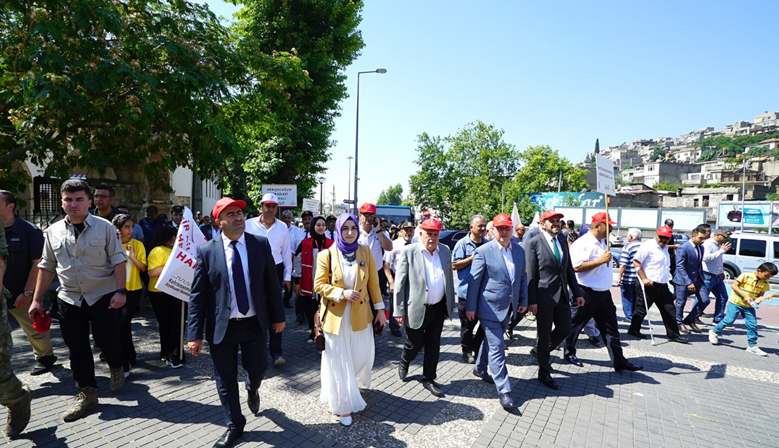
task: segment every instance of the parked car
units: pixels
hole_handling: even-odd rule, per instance
[[[470,230],[444,230],[440,232],[439,239],[439,243],[446,245],[450,250],[454,250],[455,243],[462,238],[467,236]]]
[[[779,267],[779,236],[775,236],[766,234],[748,233],[742,233],[738,232],[733,234],[730,239],[731,249],[723,256],[724,273],[726,279],[734,279],[745,272],[754,272],[761,263],[768,262],[772,262]]]
[[[673,237],[673,242],[672,244],[676,245],[680,245],[689,240],[690,238],[688,235],[680,233],[674,233],[672,239]]]
[[[624,244],[624,240],[619,236],[613,233],[609,233],[609,239],[610,245],[615,246],[623,246]]]
[[[612,255],[612,267],[615,268],[619,268],[620,266],[620,259],[622,251],[622,247],[614,247],[614,245],[610,246],[610,251]]]

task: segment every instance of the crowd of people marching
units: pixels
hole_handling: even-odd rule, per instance
[[[206,339],[227,428],[214,447],[232,447],[242,435],[246,420],[241,410],[237,374],[239,349],[248,378],[246,404],[253,415],[259,412],[259,389],[269,361],[278,367],[285,363],[282,347],[286,308],[294,308],[296,323],[309,325],[308,341],[321,352],[321,401],[343,426],[351,426],[353,414],[367,407],[360,389],[370,389],[376,338],[387,325],[392,337],[404,338],[398,364],[398,379],[405,382],[411,365],[421,352],[422,386],[437,398],[446,394],[436,379],[444,320],[458,314],[463,363],[473,364],[473,377],[495,386],[500,405],[508,410],[516,406],[506,368],[505,344],[522,318],[535,321],[538,336],[530,354],[538,360],[538,381],[552,389],[559,389],[551,361],[552,351],[562,346],[563,361],[582,368],[575,343],[583,332],[594,346],[606,346],[615,372],[642,370],[623,356],[617,311],[612,298],[612,256],[605,241],[615,224],[606,213],[598,213],[578,231],[553,209],[542,214],[538,225],[527,228],[504,213],[489,219],[477,214],[471,217],[468,234],[450,249],[439,241],[442,224],[425,211],[420,222],[388,223],[376,216],[376,205],[363,203],[358,215],[319,216],[303,211],[301,229],[293,224],[293,213],[285,210],[277,220],[278,200],[272,193],[262,197],[259,217],[244,216],[245,201],[220,198],[209,215],[195,217],[208,242],[197,248],[197,263],[188,306],[156,288],[162,269],[170,258],[184,209],[173,206],[170,221],[153,206],[146,207],[146,216],[136,223],[125,206],[114,207],[114,189],[101,184],[93,191],[85,181],[70,179],[60,187],[65,218],[43,231],[16,216],[16,197],[0,189],[0,215],[6,231],[0,234],[0,282],[3,286],[0,373],[0,399],[9,410],[6,432],[10,438],[21,434],[30,419],[31,392],[12,374],[9,314],[16,319],[29,340],[37,361],[30,375],[49,373],[57,360],[51,345],[50,322],[58,322],[78,389],[73,406],[62,415],[65,422],[75,421],[99,404],[91,336],[110,372],[109,389],[120,392],[137,361],[131,324],[143,298],[147,296],[159,325],[159,360],[176,369],[187,361],[180,339],[183,330],[190,355],[200,356]],[[707,333],[712,345],[740,314],[748,331],[747,352],[760,356],[755,311],[761,301],[779,294],[766,295],[769,278],[778,273],[772,262],[735,279],[729,296],[723,281],[722,255],[730,248],[730,232],[703,224],[692,230],[689,242],[673,246],[673,222],[669,220],[645,241],[639,229],[629,229],[618,276],[627,335],[643,340],[648,306],[657,306],[669,342],[690,343],[686,334],[703,332],[701,319],[714,296],[713,326]],[[45,309],[42,299],[55,279],[60,283],[50,309]],[[693,308],[685,315],[685,305],[692,296]]]

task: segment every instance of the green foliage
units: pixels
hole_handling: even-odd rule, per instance
[[[262,184],[283,183],[297,184],[298,199],[310,196],[317,186],[317,174],[323,172],[329,156],[334,120],[339,114],[339,103],[347,96],[344,71],[355,59],[364,45],[358,26],[361,20],[362,1],[346,0],[248,0],[240,2],[246,6],[237,14],[238,52],[249,61],[258,49],[262,51],[288,51],[299,58],[301,66],[309,78],[309,82],[293,85],[284,92],[291,106],[290,110],[266,120],[247,120],[237,132],[245,156],[244,171],[236,176],[235,189],[248,190],[248,196],[255,200],[260,197]],[[258,107],[255,95],[240,98],[234,106],[238,116],[258,109],[263,115],[276,112],[261,102]],[[251,68],[255,73],[264,73],[265,67],[260,64]]]
[[[600,140],[596,138],[596,140],[594,154],[599,154],[600,152],[599,141]]]
[[[662,181],[654,185],[654,191],[667,191],[676,192],[676,190],[683,187],[681,183],[671,183],[667,181]]]
[[[695,147],[709,147],[721,149],[728,148],[728,155],[733,156],[737,154],[742,154],[747,146],[758,144],[760,142],[768,139],[779,138],[779,132],[771,134],[753,135],[725,136],[721,135],[712,137],[705,138],[694,144]],[[750,150],[749,155],[760,155],[766,153],[767,149],[763,150]]]
[[[53,0],[18,0],[2,2],[0,13],[0,131],[0,169],[8,169],[11,163],[27,159],[47,169],[45,174],[66,177],[71,167],[132,166],[142,170],[151,184],[159,186],[166,183],[166,172],[178,166],[191,167],[204,177],[214,177],[236,151],[238,142],[222,107],[236,95],[261,91],[264,99],[259,105],[281,111],[289,109],[284,93],[285,86],[299,82],[303,77],[296,58],[289,55],[265,56],[256,50],[252,60],[262,60],[266,70],[261,78],[248,76],[243,68],[247,61],[236,52],[231,34],[204,5],[174,0],[76,0],[65,2]],[[270,85],[278,95],[266,93]]]
[[[478,121],[467,125],[455,135],[444,137],[434,137],[424,133],[418,137],[417,158],[415,162],[420,169],[410,178],[410,192],[415,204],[426,209],[431,208],[437,210],[447,228],[467,228],[471,215],[481,214],[489,218],[502,211],[509,214],[516,201],[523,220],[529,221],[537,209],[528,198],[527,193],[557,190],[560,168],[563,174],[562,191],[578,191],[586,187],[586,172],[573,166],[569,161],[547,146],[534,146],[520,152],[512,145],[503,141],[503,131]]]
[[[774,192],[766,194],[766,200],[771,201],[779,201],[779,187],[777,187]]]
[[[651,155],[650,156],[650,160],[653,161],[660,161],[665,160],[667,155],[667,151],[666,148],[657,146],[659,147],[654,147]]]
[[[394,186],[392,186],[385,190],[382,190],[377,200],[376,205],[403,205],[403,189],[400,183],[399,183]]]
[[[719,154],[719,150],[715,148],[706,148],[701,151],[701,155],[697,158],[696,162],[706,162],[715,160]]]
[[[713,183],[711,184],[706,184],[702,185],[699,187],[697,187],[703,189],[718,188],[724,188],[729,187],[726,185],[717,183]]]

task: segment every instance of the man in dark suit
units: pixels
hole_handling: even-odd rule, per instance
[[[494,240],[481,246],[474,251],[467,291],[466,309],[465,313],[468,319],[472,321],[477,318],[484,330],[484,339],[479,350],[473,374],[488,383],[496,385],[501,405],[507,410],[517,405],[510,396],[511,388],[505,361],[505,347],[502,333],[506,331],[512,310],[523,314],[527,306],[527,279],[524,250],[517,244],[511,242],[513,225],[510,217],[505,214],[499,214],[493,218]],[[488,363],[491,376],[487,372]]]
[[[674,286],[677,324],[680,333],[690,333],[685,324],[695,333],[702,333],[695,321],[710,300],[707,296],[704,301],[699,293],[704,284],[702,264],[704,251],[702,245],[706,238],[706,228],[698,225],[691,233],[691,238],[676,249],[676,269],[672,281]],[[697,299],[695,307],[691,310],[686,319],[683,319],[684,307],[689,295],[695,295]]]
[[[213,448],[231,447],[242,434],[246,421],[241,412],[237,379],[237,362],[239,346],[243,355],[243,366],[249,375],[246,385],[249,409],[254,414],[259,412],[259,388],[267,367],[266,336],[270,326],[276,333],[284,330],[285,318],[279,280],[270,246],[266,238],[244,232],[245,224],[243,209],[247,205],[244,201],[222,198],[215,205],[212,215],[222,228],[221,234],[197,249],[197,262],[190,298],[188,338],[190,351],[195,357],[202,351],[203,332],[209,344],[215,370],[215,378],[228,429]]]
[[[568,299],[568,287],[572,292],[578,306],[584,306],[582,293],[576,281],[566,240],[560,236],[561,225],[560,220],[564,216],[552,210],[543,213],[540,223],[542,231],[522,244],[525,251],[528,280],[528,312],[536,313],[537,333],[537,345],[530,353],[538,359],[539,367],[539,380],[546,386],[555,390],[559,389],[551,375],[552,369],[549,359],[551,349],[556,348],[571,332],[571,309]]]
[[[424,354],[422,386],[435,396],[443,397],[444,393],[435,382],[440,351],[442,330],[445,318],[450,317],[455,308],[455,295],[450,252],[448,247],[438,242],[442,224],[436,219],[426,219],[420,226],[421,232],[420,242],[405,246],[399,255],[395,280],[394,310],[393,315],[400,325],[405,325],[405,342],[398,370],[400,379],[405,380],[409,365],[424,347]]]

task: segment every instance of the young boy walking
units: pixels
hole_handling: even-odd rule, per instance
[[[718,344],[721,333],[724,328],[733,324],[738,314],[743,313],[747,330],[748,342],[747,352],[761,356],[767,356],[766,352],[757,347],[757,341],[758,337],[755,310],[755,306],[767,299],[779,296],[779,293],[764,296],[765,292],[769,290],[768,280],[779,272],[776,266],[772,263],[762,263],[754,273],[745,273],[739,276],[733,283],[725,318],[709,331],[709,341],[713,344]]]

